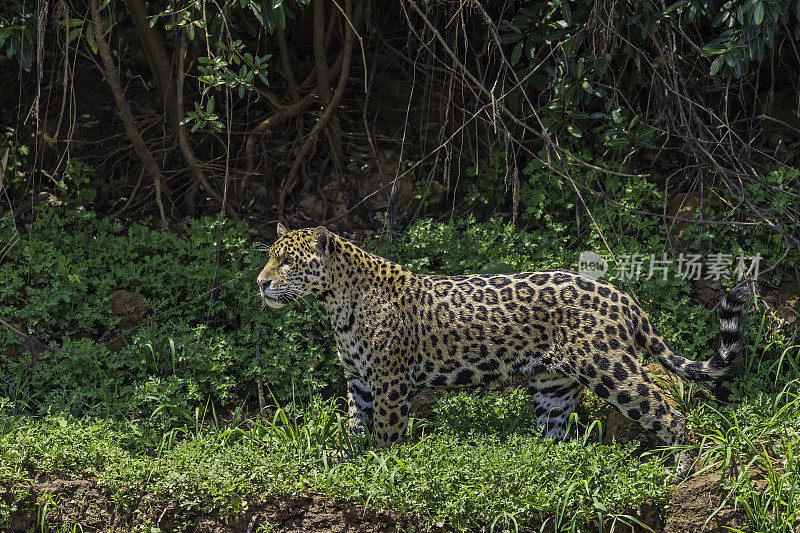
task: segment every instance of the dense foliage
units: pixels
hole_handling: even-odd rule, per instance
[[[184,236],[152,230],[144,220],[126,228],[83,210],[42,209],[30,231],[23,234],[0,267],[5,282],[0,290],[1,316],[50,346],[31,359],[23,353],[0,361],[0,371],[10,392],[33,413],[65,410],[75,415],[120,415],[146,418],[158,410],[162,417],[179,418],[210,401],[223,405],[237,404],[252,398],[254,381],[262,378],[280,400],[287,400],[293,387],[315,392],[339,382],[329,329],[319,307],[310,302],[284,313],[260,311],[253,281],[264,259],[251,242],[252,233],[243,226],[225,222],[217,256],[217,219],[204,218],[187,224]],[[130,331],[118,327],[120,318],[111,314],[112,293],[121,290],[142,294],[149,318]],[[5,327],[1,336],[9,354],[23,341]],[[260,346],[264,356],[259,367],[255,361],[256,330],[261,328]],[[10,223],[2,223],[3,240],[12,241],[16,231]],[[106,345],[115,339],[122,349],[112,353]]]
[[[671,40],[700,48],[700,53],[693,62],[708,73],[708,78],[740,78],[764,60],[766,52],[782,41],[800,39],[800,3],[793,0],[730,2],[715,3],[704,0],[682,0],[669,4],[646,0],[598,5],[595,1],[524,2],[517,13],[502,22],[502,42],[512,45],[508,61],[516,68],[515,76],[524,82],[511,100],[511,105],[524,106],[526,102],[520,88],[539,95],[535,108],[541,112],[544,131],[561,130],[568,137],[582,138],[586,132],[608,147],[627,149],[640,146],[652,148],[657,131],[650,122],[659,114],[632,96],[654,80],[628,72],[632,64],[652,63],[643,69],[659,71],[655,61],[662,46]]]
[[[178,509],[178,529],[190,529],[197,516],[242,517],[271,498],[310,492],[399,512],[414,525],[460,531],[609,531],[637,521],[644,502],[667,507],[670,452],[644,432],[614,443],[610,409],[588,392],[569,423],[575,439],[565,445],[538,438],[532,401],[521,389],[435,393],[432,416],[412,419],[404,444],[383,451],[347,434],[343,380],[327,315],[311,297],[280,310],[261,309],[254,281],[278,219],[292,227],[324,224],[418,273],[451,274],[577,268],[586,251],[614,283],[637,297],[663,335],[683,354],[701,361],[711,356],[718,328],[712,307],[737,280],[736,258],[761,258],[755,298],[745,322],[746,351],[734,375],[711,391],[650,369],[687,420],[701,473],[719,474],[725,501],[755,531],[796,532],[800,515],[800,383],[796,327],[800,257],[797,87],[800,82],[800,0],[590,2],[585,0],[473,2],[255,0],[146,2],[142,0],[0,1],[0,530],[22,515],[36,520],[37,528],[83,529],[60,514],[63,494],[38,493],[44,480],[90,479],[127,530],[158,529],[162,507]],[[718,260],[731,276],[716,276],[706,262],[694,280],[680,270],[687,256]]]
[[[3,327],[0,363],[0,485],[13,487],[0,510],[0,522],[24,506],[34,476],[96,477],[122,510],[142,492],[175,499],[190,517],[199,512],[236,517],[266,494],[319,489],[327,494],[395,509],[460,531],[491,524],[507,529],[543,520],[562,528],[631,521],[630,513],[649,498],[666,502],[664,454],[640,452],[636,445],[601,445],[606,409],[588,394],[572,422],[579,437],[567,446],[537,439],[530,399],[520,391],[448,394],[438,399],[435,418],[411,423],[407,444],[387,452],[357,452],[359,445],[344,430],[341,377],[326,316],[319,305],[307,299],[280,311],[260,309],[252,280],[265,259],[247,226],[223,220],[217,242],[218,217],[189,221],[179,233],[163,232],[146,219],[125,226],[68,203],[37,208],[33,226],[20,232],[7,216],[0,224],[3,242],[12,242],[0,267],[5,284],[0,289],[0,318],[49,346],[30,344]],[[610,209],[601,200],[587,200],[587,209],[596,222],[577,233],[568,218],[578,194],[541,175],[528,183],[529,232],[498,219],[420,220],[386,246],[386,234],[374,234],[363,245],[422,272],[452,274],[499,269],[574,268],[581,249],[595,249],[610,258],[627,250],[660,254],[668,242],[663,230],[647,213],[661,202],[655,189],[645,181],[608,183],[620,204]],[[775,457],[791,455],[797,433],[797,349],[778,334],[765,313],[749,315],[746,328],[747,357],[728,386],[731,405],[721,408],[698,396],[694,385],[665,383],[687,414],[705,465],[732,474],[724,481],[732,496],[765,531],[786,526],[800,503],[795,460],[775,465]],[[661,331],[681,351],[700,359],[710,357],[717,325],[708,310],[690,302],[691,282],[674,277],[631,280],[625,286],[639,297]],[[687,250],[704,251],[724,243],[733,249],[755,247],[774,259],[779,250],[763,236],[738,226],[725,226],[721,231],[687,232]],[[129,331],[111,311],[112,295],[120,289],[145,296],[148,320]],[[258,379],[272,395],[264,420],[247,418],[255,405]],[[772,469],[766,491],[739,470],[746,463]],[[779,192],[795,175],[782,169],[765,177]],[[476,197],[502,203],[502,193],[484,189]],[[257,327],[262,356],[260,367],[254,359]],[[37,509],[46,517],[55,504],[43,500]],[[45,415],[44,423],[32,421],[28,414]],[[340,462],[331,458],[351,454],[353,461]],[[710,201],[709,216],[723,208]],[[137,515],[139,526],[155,518]],[[781,282],[780,272],[771,272],[768,279]],[[770,441],[772,448],[763,451],[757,443]],[[122,344],[111,343],[122,332]]]

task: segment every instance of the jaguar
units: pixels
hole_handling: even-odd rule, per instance
[[[718,315],[720,327],[715,354],[707,361],[694,361],[681,356],[656,329],[637,299],[606,281],[564,270],[448,276],[415,274],[403,266],[366,251],[322,226],[291,231],[278,223],[278,238],[268,250],[268,261],[256,279],[264,306],[279,308],[308,295],[317,296],[329,314],[347,384],[350,431],[357,434],[370,430],[378,447],[401,442],[407,426],[413,390],[419,387],[443,388],[523,382],[532,396],[539,429],[558,440],[566,439],[568,418],[575,408],[584,387],[646,429],[654,432],[667,446],[688,444],[684,416],[670,405],[637,356],[640,348],[681,378],[697,381],[716,380],[727,374],[742,350],[742,310],[750,292],[745,286],[732,289],[720,302]],[[683,479],[693,469],[693,456],[687,447],[676,457],[675,478]]]

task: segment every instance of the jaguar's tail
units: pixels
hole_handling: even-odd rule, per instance
[[[701,362],[682,357],[664,341],[663,345],[656,342],[648,342],[643,347],[663,365],[669,370],[684,378],[696,381],[715,380],[725,375],[739,356],[743,347],[742,336],[742,311],[749,294],[748,286],[742,286],[731,290],[719,304],[718,316],[720,325],[720,331],[717,338],[718,346],[716,353],[710,360]],[[636,335],[636,339],[642,339],[642,335]]]

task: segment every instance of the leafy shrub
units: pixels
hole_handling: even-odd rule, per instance
[[[436,403],[437,416],[433,424],[437,430],[468,437],[477,435],[494,434],[505,436],[512,434],[537,434],[535,405],[532,397],[526,393],[524,388],[512,388],[504,392],[491,392],[481,396],[465,392],[443,395]]]
[[[781,233],[764,223],[753,225],[720,224],[706,225],[696,224],[687,228],[689,250],[694,251],[714,250],[731,255],[735,260],[741,253],[750,258],[760,254],[760,269],[764,270],[786,255],[780,268],[767,274],[764,279],[779,285],[787,272],[792,272],[800,263],[800,257],[794,244],[788,242]],[[768,214],[773,221],[784,226],[783,231],[791,232],[796,202],[796,191],[800,183],[800,171],[787,167],[779,167],[744,183],[742,189],[743,196],[758,209]],[[718,195],[709,195],[704,200],[702,217],[707,220],[725,220],[736,223],[747,222],[744,216],[748,206],[743,205],[741,210],[731,208],[731,203]]]
[[[507,45],[507,55],[522,88],[513,87],[514,78],[507,87],[498,87],[497,97],[509,93],[505,103],[515,111],[529,107],[524,94],[539,95],[534,101],[546,131],[577,143],[594,141],[606,148],[630,149],[640,147],[654,148],[655,129],[649,124],[650,113],[637,104],[638,93],[646,93],[652,79],[647,70],[637,65],[655,61],[670,45],[676,34],[700,49],[702,58],[695,66],[708,68],[708,78],[743,77],[753,65],[763,61],[766,51],[785,38],[797,40],[800,36],[800,8],[795,0],[757,0],[713,3],[706,0],[683,0],[667,3],[644,0],[599,5],[587,0],[554,0],[522,3],[501,25],[501,41]],[[600,25],[607,37],[597,38]],[[695,54],[688,54],[685,59],[691,61]],[[638,68],[629,69],[632,60]]]
[[[615,173],[601,175],[596,171],[565,161],[569,177],[556,172],[546,166],[547,154],[543,151],[521,167],[518,212],[518,227],[510,230],[534,233],[540,240],[542,235],[555,248],[595,247],[630,248],[639,243],[656,245],[664,242],[663,227],[658,218],[644,213],[657,213],[662,211],[663,194],[654,180],[625,175],[626,168],[619,164],[597,160],[596,164]],[[485,221],[511,212],[513,206],[505,150],[496,150],[490,153],[483,167],[467,167],[467,176],[459,187],[464,189],[465,205],[477,221]],[[585,161],[592,161],[590,154],[580,154]]]
[[[61,180],[56,183],[55,189],[59,198],[77,206],[85,206],[94,201],[97,195],[97,190],[92,187],[95,176],[95,172],[94,168],[87,164],[77,160],[70,160],[64,173]]]
[[[113,414],[145,418],[166,405],[187,410],[210,401],[223,405],[254,398],[256,380],[261,379],[280,401],[288,400],[293,386],[314,391],[336,386],[340,374],[327,318],[317,304],[300,303],[285,311],[261,310],[253,281],[265,258],[251,244],[253,232],[243,225],[223,222],[217,269],[217,218],[203,218],[186,224],[184,237],[149,228],[146,221],[134,223],[128,228],[80,209],[40,207],[30,231],[18,234],[12,225],[0,221],[0,242],[20,238],[0,266],[0,317],[61,350],[43,351],[30,379],[13,385],[0,385],[0,397],[18,396],[19,387],[38,407],[33,410],[66,410],[74,414]],[[119,334],[118,319],[111,312],[111,294],[118,290],[144,294],[149,312],[149,324],[124,336],[125,346],[112,353],[104,343]],[[0,357],[0,375],[28,376],[32,369],[19,339],[3,327],[0,342],[8,348]],[[256,329],[260,329],[261,365],[255,366]],[[219,287],[211,295],[215,278]]]
[[[439,223],[429,220],[421,220],[415,223],[399,237],[387,255],[417,272],[450,275],[479,272],[486,263],[506,263],[515,271],[531,270],[537,264],[539,269],[560,266],[559,262],[564,259],[559,252],[562,242],[556,235],[536,234],[518,231],[510,224],[500,219],[492,219],[480,224],[473,215],[462,219]],[[368,243],[368,246],[377,247],[379,253],[384,252],[376,243]]]
[[[74,414],[112,415],[145,420],[154,414],[172,422],[208,405],[235,405],[255,398],[255,383],[260,380],[281,403],[290,399],[293,390],[341,392],[341,376],[329,321],[321,305],[308,298],[279,311],[259,309],[253,278],[265,259],[251,244],[252,232],[246,226],[223,221],[217,266],[217,218],[205,218],[187,223],[184,236],[151,229],[145,220],[124,228],[120,223],[98,218],[91,212],[69,207],[40,207],[30,231],[20,233],[5,219],[0,220],[0,241],[18,240],[0,266],[0,317],[63,351],[44,350],[33,368],[22,342],[5,328],[1,330],[0,397],[13,398],[15,408],[39,412],[65,410]],[[659,219],[642,213],[660,211],[661,197],[654,183],[618,176],[601,184],[607,197],[581,195],[595,222],[584,220],[579,235],[574,230],[574,217],[583,211],[574,186],[533,163],[525,171],[523,230],[495,217],[482,222],[475,216],[441,222],[418,220],[387,249],[371,238],[365,246],[423,273],[458,274],[479,272],[491,266],[517,271],[575,267],[579,251],[592,249],[607,257],[624,253],[661,254],[667,245]],[[614,282],[637,296],[667,340],[690,358],[709,358],[717,323],[706,309],[690,304],[691,282],[674,277]],[[689,250],[726,246],[734,250],[750,248],[775,256],[770,229],[720,225],[692,235]],[[122,289],[143,294],[150,312],[148,325],[126,335],[123,348],[110,352],[105,343],[121,331],[109,305],[112,292]],[[787,210],[797,175],[782,169],[761,179],[781,193],[774,199],[750,195],[755,204],[770,202]],[[591,171],[573,172],[577,185],[600,187]],[[725,203],[720,199],[710,199],[706,207],[718,212]],[[481,183],[501,182],[500,173],[489,173]],[[255,363],[256,330],[262,354],[260,366]],[[787,264],[796,264],[796,257],[790,253]]]

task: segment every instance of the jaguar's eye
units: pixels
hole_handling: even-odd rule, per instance
[[[280,264],[282,266],[290,266],[292,263],[292,258],[290,257],[285,257],[281,259]]]

